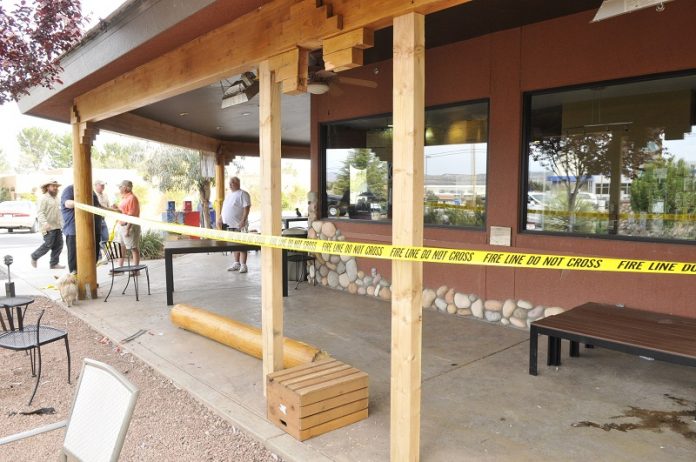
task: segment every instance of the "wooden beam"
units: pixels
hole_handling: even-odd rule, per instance
[[[221,217],[222,207],[224,200],[226,187],[225,178],[225,171],[226,159],[224,154],[218,153],[216,156],[215,181],[216,189],[216,198],[214,202],[214,208],[216,215],[216,221]],[[216,223],[215,225],[217,229],[221,229]]]
[[[323,51],[323,57],[326,70],[333,70],[338,72],[363,65],[363,50],[372,47],[374,43],[374,35],[372,30],[364,28],[359,28],[343,34],[333,37],[324,40],[322,45]]]
[[[79,114],[73,109],[71,116],[73,135],[72,139],[74,179],[73,184],[75,201],[87,204],[92,204],[92,182],[91,147],[99,130],[91,124],[81,123],[79,119]],[[85,299],[88,293],[92,299],[97,297],[96,257],[94,216],[90,213],[80,210],[75,210],[76,246],[76,259],[78,271],[78,299]]]
[[[306,93],[308,80],[308,71],[309,51],[306,49],[298,47],[269,59],[270,65],[274,72],[276,82],[281,84],[283,93],[291,95]]]
[[[181,147],[204,152],[216,153],[221,142],[220,140],[183,129],[154,120],[131,113],[125,113],[101,121],[96,124],[98,128],[109,131]]]
[[[393,60],[393,186],[394,194],[392,233],[393,245],[408,246],[423,246],[424,126],[425,56],[424,15],[411,13],[394,19]],[[392,461],[415,461],[419,460],[420,426],[422,323],[422,263],[392,260],[391,402],[390,451]]]
[[[260,96],[259,107],[259,136],[260,146],[262,202],[260,207],[263,211],[262,222],[262,233],[268,235],[281,235],[281,201],[281,120],[280,101],[281,95],[280,84],[275,82],[275,77],[268,61],[263,61],[259,67]],[[262,292],[263,377],[265,395],[266,375],[283,368],[283,310],[282,287],[282,254],[280,249],[265,248],[261,254]]]
[[[382,0],[370,2],[350,0],[333,0],[329,6],[317,8],[315,0],[275,0],[225,25],[187,43],[80,96],[75,100],[83,121],[99,121],[215,82],[255,67],[259,62],[299,46],[305,48],[318,48],[325,39],[341,34],[342,30],[365,28],[377,30],[391,25],[393,18],[410,12],[429,13],[465,3],[471,0]]]
[[[253,141],[222,141],[220,148],[220,152],[224,154],[227,162],[231,162],[232,158],[242,156],[256,157],[260,155],[260,144]],[[286,145],[284,144],[280,147],[282,158],[303,159],[310,159],[310,145]]]

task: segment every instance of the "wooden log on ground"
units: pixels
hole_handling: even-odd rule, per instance
[[[169,314],[174,325],[206,337],[260,359],[262,358],[262,342],[261,329],[248,325],[203,309],[184,304],[176,304]],[[328,358],[328,353],[308,344],[285,337],[283,345],[284,356],[283,367],[288,368]]]

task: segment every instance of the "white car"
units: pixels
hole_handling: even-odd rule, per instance
[[[9,201],[0,202],[0,229],[7,229],[9,233],[17,229],[28,229],[32,234],[38,231],[37,209],[33,202],[25,200]]]

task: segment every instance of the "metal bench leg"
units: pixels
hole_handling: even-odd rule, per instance
[[[147,282],[148,294],[149,295],[151,295],[150,288],[150,281],[148,268],[146,267],[145,269]]]
[[[112,276],[111,281],[111,285],[107,295],[104,300],[106,303],[112,291],[114,283],[115,276],[113,272],[113,266],[111,276]]]
[[[128,278],[127,283],[122,292],[122,295],[125,294],[126,291],[130,283],[130,282],[132,275],[130,271],[128,273]]]
[[[579,342],[574,341],[570,341],[570,356],[573,357],[578,357],[580,356],[579,347]]]
[[[555,343],[554,350],[555,357],[554,358],[554,364],[552,365],[558,366],[562,365],[561,364],[562,340],[561,337],[557,337],[553,339]]]
[[[548,337],[547,344],[547,366],[551,366],[554,365],[555,355],[555,341],[554,337],[553,337],[549,335]]]
[[[138,288],[139,290],[138,283],[138,276],[133,271],[133,278],[135,290],[136,297],[136,301],[139,301],[139,293]]]
[[[71,359],[69,346],[67,334],[64,339],[65,343],[66,350],[68,362],[68,383],[71,384]]]
[[[537,367],[538,345],[538,332],[536,327],[532,326],[530,328],[530,340],[529,363],[529,374],[536,376],[537,374]]]
[[[38,388],[40,382],[41,372],[41,367],[42,363],[41,358],[41,353],[40,346],[38,346],[34,349],[36,349],[38,353],[37,378],[36,383],[32,394],[28,403],[28,406],[30,406],[34,398]]]

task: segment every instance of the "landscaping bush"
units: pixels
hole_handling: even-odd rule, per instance
[[[154,231],[148,230],[147,232],[141,235],[140,244],[141,259],[156,259],[163,258],[164,253],[163,250],[163,239],[161,235]]]

